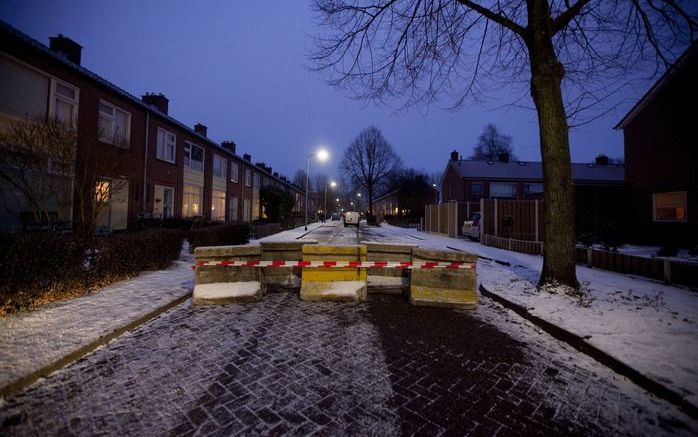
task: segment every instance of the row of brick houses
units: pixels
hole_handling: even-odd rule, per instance
[[[303,191],[263,163],[253,164],[250,154],[238,155],[235,142],[229,141],[218,143],[208,138],[206,125],[197,124],[193,129],[168,116],[169,99],[160,94],[146,94],[139,99],[80,65],[82,46],[61,35],[50,39],[50,48],[0,21],[0,129],[7,131],[12,125],[30,120],[47,121],[57,120],[74,128],[77,133],[77,157],[73,172],[97,171],[96,187],[109,193],[101,200],[109,203],[96,220],[98,227],[105,231],[126,229],[142,216],[182,218],[200,216],[216,221],[252,221],[264,217],[265,213],[260,197],[261,187],[272,187],[292,195],[295,201],[294,212],[303,211]],[[3,182],[0,186],[4,207],[0,214],[0,229],[11,230],[21,227],[21,212],[32,207],[21,200],[11,185]],[[59,212],[61,220],[80,221],[72,206]]]

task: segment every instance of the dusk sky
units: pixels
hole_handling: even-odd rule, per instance
[[[82,65],[136,96],[149,92],[164,93],[170,100],[170,115],[189,126],[199,122],[208,126],[209,137],[216,141],[233,140],[238,144],[238,154],[251,153],[254,162],[264,161],[275,170],[292,177],[296,170],[304,167],[306,154],[325,144],[332,158],[327,164],[313,164],[312,172],[324,172],[334,176],[342,151],[361,130],[372,124],[380,128],[407,166],[428,172],[442,172],[451,150],[456,149],[465,157],[470,154],[485,124],[492,122],[513,138],[514,153],[522,160],[540,160],[535,112],[508,105],[522,95],[505,88],[500,95],[481,95],[482,102],[470,102],[455,113],[443,109],[447,104],[398,112],[394,108],[353,100],[344,92],[328,85],[322,75],[308,69],[308,54],[319,29],[308,1],[239,2],[227,1],[188,2],[167,0],[149,1],[72,1],[0,0],[0,18],[44,44],[60,32],[83,45]],[[571,152],[573,162],[590,162],[599,152],[615,158],[623,156],[623,137],[612,128],[654,81],[646,80],[635,85],[616,101],[617,107],[606,116],[571,132]],[[518,102],[531,107],[530,98]]]

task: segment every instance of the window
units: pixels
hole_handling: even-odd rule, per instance
[[[157,159],[163,160],[171,163],[175,163],[175,158],[176,136],[173,134],[163,129],[159,128],[157,132],[157,148],[156,155]]]
[[[501,183],[492,182],[490,185],[490,198],[517,198],[517,188],[516,184],[508,183]]]
[[[191,143],[185,141],[184,152],[184,165],[194,170],[203,171],[204,167],[204,149],[201,147]]]
[[[239,174],[239,164],[236,162],[232,161],[231,164],[231,176],[230,178],[231,182],[237,183],[238,182]]]
[[[251,221],[251,203],[250,199],[243,199],[243,221],[247,222]]]
[[[77,114],[78,99],[77,98],[78,93],[76,89],[64,83],[54,80],[53,85],[52,107],[55,120],[71,126],[75,125]]]
[[[48,99],[50,83],[50,77],[0,56],[0,110],[21,117],[46,120],[48,112]]]
[[[245,186],[249,187],[252,186],[252,173],[250,169],[249,168],[245,168],[244,172],[245,182]]]
[[[228,217],[229,221],[237,221],[239,220],[238,213],[238,198],[236,197],[231,196],[228,203],[229,213]]]
[[[100,100],[99,106],[98,129],[99,140],[111,144],[127,148],[130,143],[130,130],[131,114],[107,102]]]
[[[471,195],[474,196],[482,196],[482,183],[480,182],[473,182],[471,185]]]
[[[255,172],[254,174],[253,172],[253,187],[255,188],[259,188],[260,186],[260,174]]]
[[[227,159],[224,158],[214,153],[213,158],[213,176],[224,178],[228,177],[227,176]]]
[[[226,194],[224,191],[214,190],[212,192],[211,219],[211,220],[216,221],[225,221],[225,200]]]
[[[185,184],[183,190],[183,202],[182,217],[190,217],[202,215],[202,187],[193,185]]]
[[[679,191],[675,192],[653,193],[653,221],[662,221],[687,222],[687,191]]]
[[[543,193],[543,184],[541,183],[532,183],[530,184],[525,184],[524,186],[524,190],[525,194],[536,194]]]

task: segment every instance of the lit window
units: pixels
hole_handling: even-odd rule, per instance
[[[157,134],[157,148],[156,155],[157,159],[163,160],[171,163],[175,163],[175,158],[176,136],[173,134],[163,129],[158,129]]]
[[[243,221],[247,222],[251,221],[251,203],[250,199],[243,199]]]
[[[687,191],[680,191],[678,192],[653,193],[653,221],[664,221],[687,222]]]
[[[213,175],[217,177],[223,178],[227,178],[227,159],[224,158],[218,155],[214,154],[213,157]]]
[[[255,172],[253,175],[253,187],[255,188],[259,188],[260,186],[260,174]]]
[[[182,216],[187,217],[200,216],[202,213],[202,187],[188,184],[185,184],[183,188],[183,203]]]
[[[235,221],[239,220],[238,213],[238,198],[233,196],[232,195],[229,199],[228,207],[229,209],[229,221]]]
[[[226,195],[224,191],[214,190],[213,189],[212,193],[211,220],[216,221],[225,221],[225,199]]]
[[[204,149],[192,143],[186,142],[184,148],[184,165],[194,170],[203,171],[204,165]]]
[[[98,130],[99,140],[108,143],[128,148],[130,141],[130,126],[131,116],[129,112],[124,111],[119,108],[104,101],[100,101],[99,105]]]

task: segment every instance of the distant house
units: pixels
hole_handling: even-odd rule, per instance
[[[438,199],[438,193],[436,189],[428,184],[423,182],[419,183],[415,182],[406,186],[401,187],[379,196],[374,201],[373,210],[379,222],[384,220],[386,216],[395,216],[402,219],[413,220],[419,223],[419,218],[424,217],[425,205],[436,203]]]
[[[457,151],[453,151],[442,177],[441,184],[441,202],[455,201],[460,202],[478,202],[482,199],[511,199],[515,200],[544,199],[543,171],[541,162],[519,161],[510,161],[508,155],[501,155],[497,161],[460,160]],[[604,223],[620,224],[623,218],[624,165],[611,164],[606,156],[598,156],[594,163],[572,163],[573,182],[575,187],[577,234],[589,232],[597,233]]]
[[[656,244],[677,243],[683,245],[698,244],[698,141],[696,109],[698,105],[698,44],[696,41],[652,87],[623,118],[615,128],[623,130],[625,151],[626,175],[625,179],[628,189],[629,208],[628,213],[633,232],[640,236],[643,241]]]

